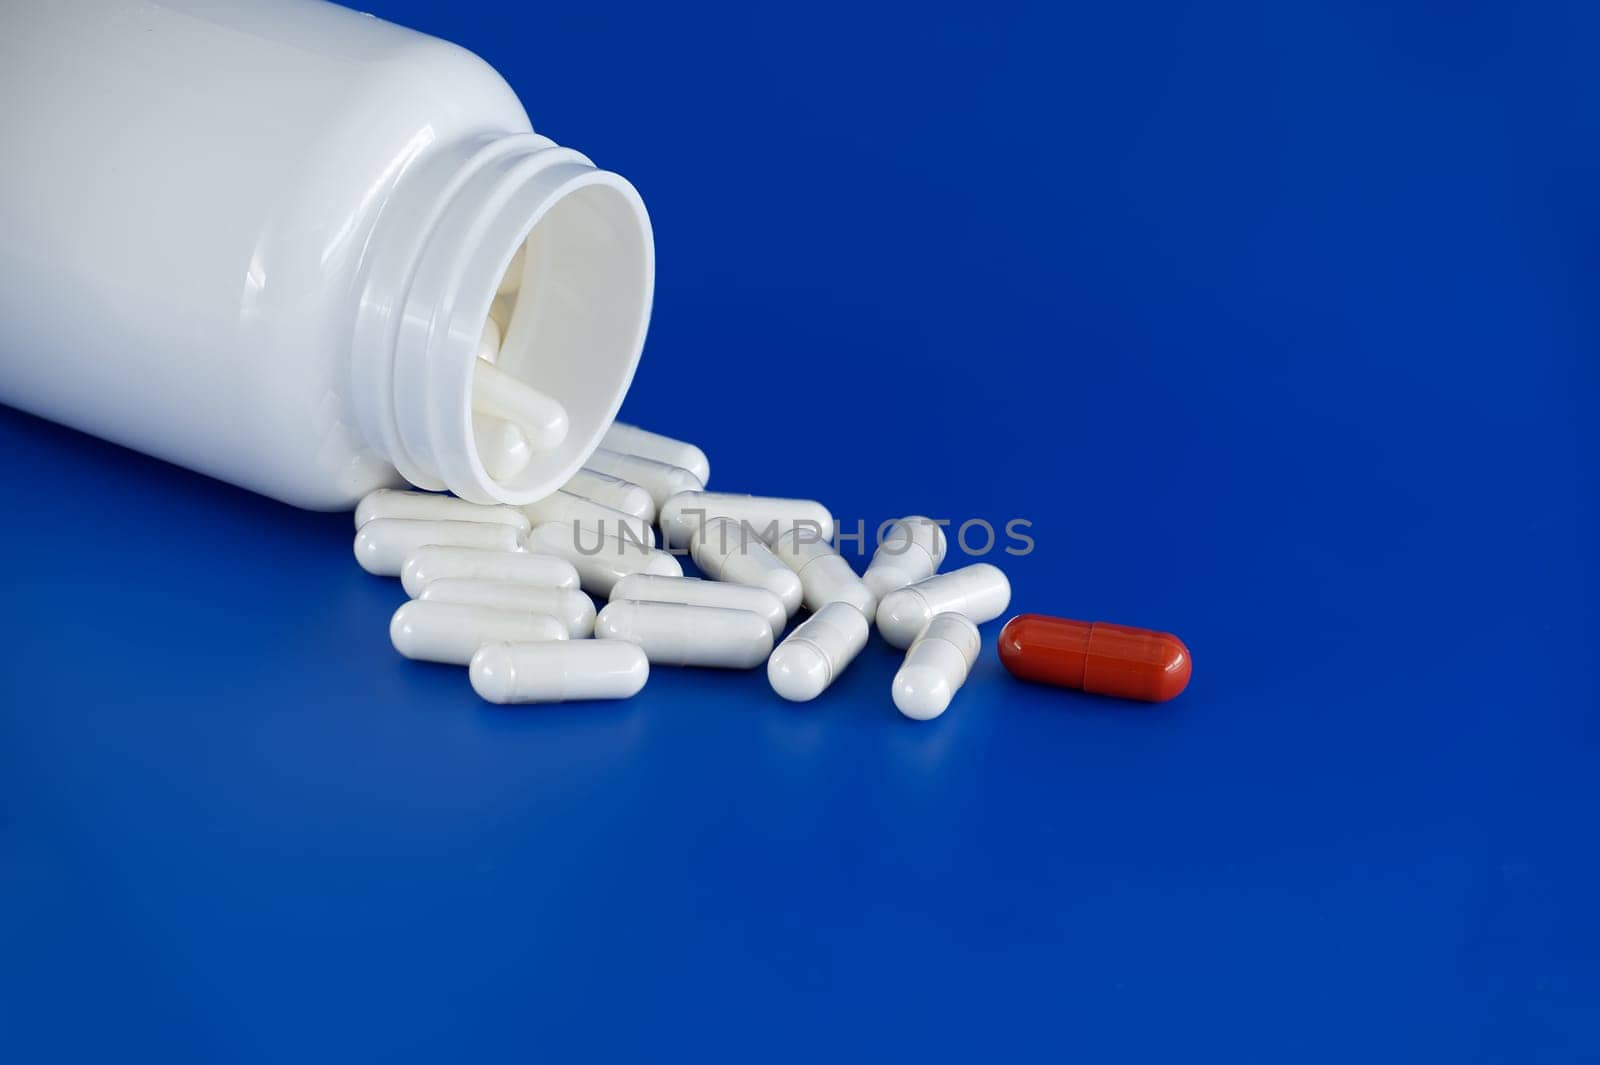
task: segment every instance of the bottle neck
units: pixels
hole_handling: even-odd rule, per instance
[[[568,480],[589,456],[616,414],[635,371],[647,327],[653,294],[654,258],[651,227],[642,200],[627,180],[534,133],[490,137],[433,151],[399,182],[376,222],[359,295],[352,355],[352,390],[358,422],[369,444],[417,487],[451,491],[474,502],[526,503],[547,496]],[[480,340],[498,293],[505,289],[496,316],[506,319],[496,367],[563,405],[569,421],[565,438],[504,481],[491,477],[479,455],[473,428],[473,383]],[[506,277],[514,262],[520,277]]]

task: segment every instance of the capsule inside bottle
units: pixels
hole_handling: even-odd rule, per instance
[[[1168,633],[1101,622],[1088,622],[1026,613],[1012,618],[1003,628],[998,641],[1000,661],[1011,674],[1020,679],[1098,694],[1149,702],[1166,702],[1182,692],[1190,680],[1192,664],[1188,649],[1178,637]]]

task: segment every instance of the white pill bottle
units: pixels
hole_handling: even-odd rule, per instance
[[[534,132],[513,90],[485,63],[460,47],[318,0],[0,0],[0,401],[304,508],[343,509],[374,488],[404,481],[482,502],[524,503],[551,493],[580,467],[613,419],[633,375],[649,319],[655,267],[651,229],[640,197],[628,182]],[[497,290],[518,287],[497,365],[565,406],[570,422],[564,441],[503,482],[489,477],[474,445],[471,396],[476,349]]]

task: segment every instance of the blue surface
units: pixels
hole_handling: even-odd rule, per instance
[[[1034,554],[1008,560],[1016,609],[1157,626],[1183,635],[1197,662],[1189,693],[1155,709],[1015,684],[987,650],[947,717],[920,727],[899,719],[887,696],[896,655],[878,641],[822,701],[790,707],[757,675],[661,670],[633,703],[508,711],[478,703],[459,670],[403,662],[386,643],[399,588],[356,569],[349,518],[296,511],[3,409],[10,501],[0,675],[0,1059],[223,1061],[741,1060],[1431,1061],[1560,1062],[1600,1058],[1600,683],[1597,679],[1597,275],[1600,271],[1600,11],[1588,4],[1098,4],[1050,16],[990,5],[960,16],[842,6],[441,5],[372,2],[375,13],[466,43],[507,73],[543,131],[633,178],[653,210],[661,257],[657,318],[626,416],[704,444],[719,488],[819,497],[848,519],[915,513],[1033,521]]]

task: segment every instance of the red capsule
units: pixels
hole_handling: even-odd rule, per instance
[[[1100,622],[1086,622],[1026,613],[1008,621],[999,635],[999,656],[1007,671],[1021,679],[1110,696],[1153,702],[1165,702],[1182,693],[1191,676],[1191,659],[1187,647],[1173,634]]]

